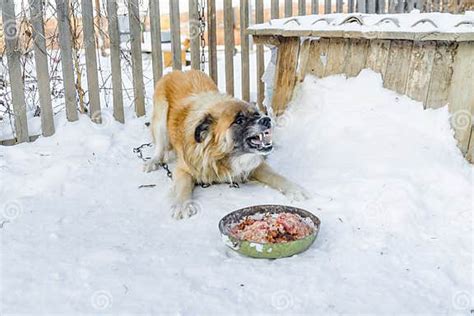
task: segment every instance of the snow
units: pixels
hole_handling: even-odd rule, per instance
[[[199,213],[188,220],[176,221],[171,218],[168,194],[171,183],[162,170],[147,174],[142,172],[142,162],[133,155],[132,148],[149,140],[150,136],[144,124],[149,118],[135,118],[129,109],[125,126],[107,118],[105,126],[96,126],[84,115],[75,123],[65,123],[64,112],[57,115],[57,134],[48,138],[41,137],[34,143],[0,148],[0,187],[1,237],[0,314],[7,314],[154,314],[204,315],[239,314],[407,314],[467,314],[472,307],[473,187],[472,169],[456,147],[447,109],[423,110],[422,104],[383,88],[380,75],[365,69],[358,77],[347,79],[342,75],[319,79],[308,77],[298,90],[289,110],[279,122],[275,132],[276,149],[269,159],[270,165],[308,190],[313,197],[305,202],[293,203],[274,190],[252,183],[234,189],[224,185],[196,189],[194,194]],[[312,247],[300,255],[280,260],[258,260],[240,256],[222,242],[217,225],[221,217],[238,208],[265,203],[293,204],[311,211],[321,219],[321,232]],[[156,187],[138,189],[141,184],[156,184]]]
[[[392,31],[401,32],[410,32],[427,33],[432,32],[455,33],[474,33],[474,14],[468,11],[464,14],[434,13],[420,13],[417,9],[411,12],[402,14],[363,14],[359,13],[347,14],[340,13],[336,14],[314,15],[301,16],[281,19],[272,20],[266,23],[253,25],[248,29],[253,30],[275,30],[326,31],[335,30],[339,31],[386,32]],[[363,24],[361,25],[354,20],[346,21],[350,17],[356,17]]]

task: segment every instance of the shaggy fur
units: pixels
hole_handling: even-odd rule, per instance
[[[164,76],[156,85],[154,99],[154,107],[151,128],[153,140],[155,147],[155,154],[151,161],[145,165],[145,171],[149,172],[158,168],[160,163],[169,161],[172,154],[176,154],[177,162],[174,172],[174,184],[173,197],[174,201],[173,214],[174,218],[181,218],[188,217],[194,214],[195,210],[190,202],[193,188],[195,183],[241,182],[250,179],[257,180],[296,198],[304,198],[305,194],[301,188],[273,172],[264,161],[264,155],[259,152],[240,152],[236,150],[236,136],[232,129],[237,115],[256,116],[260,115],[253,105],[224,94],[219,93],[217,87],[210,77],[199,71],[192,70],[187,72],[175,71]]]

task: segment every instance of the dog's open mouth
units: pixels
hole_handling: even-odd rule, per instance
[[[272,139],[272,133],[270,129],[267,129],[267,130],[247,138],[246,140],[248,144],[250,147],[259,151],[269,151],[271,150],[273,146]]]

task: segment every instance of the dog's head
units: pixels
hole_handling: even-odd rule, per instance
[[[259,111],[255,105],[235,99],[226,99],[212,105],[206,109],[205,113],[201,113],[201,118],[194,129],[194,141],[199,144],[204,144],[208,147],[215,147],[213,149],[219,152],[235,155],[240,155],[249,153],[253,153],[265,155],[271,152],[273,148],[272,137],[272,122],[270,118]]]

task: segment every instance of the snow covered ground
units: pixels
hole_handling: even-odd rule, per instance
[[[278,122],[275,135],[276,149],[269,159],[270,164],[283,174],[304,186],[314,196],[310,200],[294,204],[316,213],[322,221],[321,231],[314,245],[305,253],[289,258],[271,261],[244,258],[222,244],[217,226],[219,219],[232,210],[249,205],[263,203],[293,204],[277,192],[257,184],[247,184],[236,190],[224,185],[196,189],[194,195],[201,211],[189,220],[177,221],[171,219],[167,194],[172,184],[163,171],[146,174],[141,171],[142,164],[132,152],[132,148],[149,140],[145,118],[135,119],[131,112],[125,125],[116,124],[107,114],[104,126],[93,125],[86,116],[74,123],[65,123],[61,113],[57,116],[58,130],[55,136],[12,147],[0,147],[0,207],[1,245],[0,314],[61,315],[136,314],[210,315],[237,314],[306,314],[317,315],[340,314],[468,314],[473,307],[473,199],[472,166],[468,165],[456,147],[449,124],[447,108],[423,111],[421,104],[383,88],[380,76],[365,69],[357,78],[331,77],[320,80],[309,76],[298,92],[288,112]],[[145,184],[155,184],[153,188],[138,188]]]

